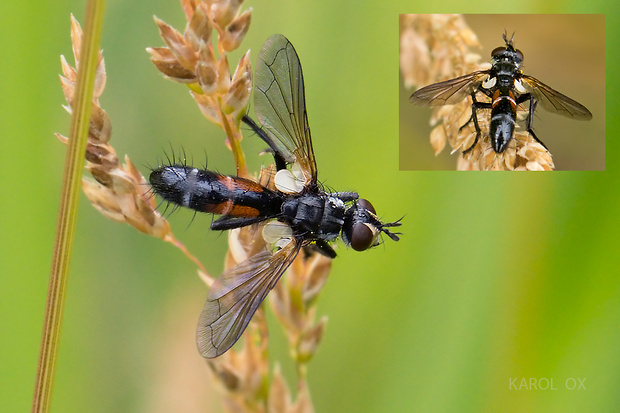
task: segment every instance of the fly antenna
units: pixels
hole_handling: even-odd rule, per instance
[[[391,222],[385,223],[381,225],[380,231],[383,232],[393,240],[395,241],[399,241],[399,235],[403,234],[399,232],[393,232],[389,231],[386,227],[394,227],[401,226],[401,222],[404,217],[403,215],[403,217],[393,222]]]
[[[507,37],[507,33],[506,29],[505,29],[502,37],[505,42],[507,46],[513,47],[514,45],[513,41],[514,39],[515,32],[513,32],[509,41]]]

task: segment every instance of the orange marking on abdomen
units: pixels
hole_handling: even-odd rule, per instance
[[[235,205],[233,204],[231,210],[226,214],[230,216],[241,217],[256,217],[260,215],[260,211],[255,208],[247,206],[243,206]]]
[[[259,184],[249,180],[227,176],[224,178],[224,183],[228,189],[232,191],[237,190],[249,191],[254,192],[263,192],[263,187]]]
[[[228,201],[217,204],[213,204],[209,205],[208,212],[215,214],[236,217],[254,217],[259,216],[260,212],[255,208],[247,206],[238,205],[234,204],[232,200],[228,200]]]
[[[227,201],[216,204],[207,204],[206,212],[207,212],[220,215],[229,215],[229,211],[231,211],[234,207],[232,200],[227,200]]]
[[[498,89],[493,93],[492,100],[492,108],[494,108],[503,100],[508,100],[510,103],[512,110],[516,112],[516,102],[514,98],[514,94],[509,89],[508,94],[509,95],[501,95],[499,89]]]
[[[256,217],[260,215],[260,211],[253,207],[235,204],[232,199],[220,203],[208,205],[206,212],[222,215],[236,217]],[[264,187],[259,184],[249,180],[245,179],[228,176],[222,176],[220,180],[231,193],[232,197],[237,191],[260,193],[264,191]]]

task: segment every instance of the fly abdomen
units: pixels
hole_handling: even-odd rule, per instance
[[[233,217],[254,217],[266,215],[273,216],[279,212],[282,201],[280,196],[276,193],[251,180],[237,177],[218,174],[214,172],[185,166],[173,165],[157,168],[151,172],[149,179],[154,192],[167,201],[198,211]]]
[[[489,132],[492,146],[495,152],[500,153],[504,152],[507,147],[509,142],[512,138],[515,126],[516,118],[516,111],[517,105],[513,94],[511,90],[498,89],[493,93],[492,100],[492,106],[490,126]]]

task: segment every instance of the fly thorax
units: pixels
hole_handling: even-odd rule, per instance
[[[341,229],[344,222],[344,217],[345,205],[343,201],[337,198],[323,194],[307,194],[297,197],[289,197],[282,205],[282,214],[281,219],[289,224],[293,227],[294,231],[307,234],[317,239],[331,240],[337,237]]]
[[[344,223],[345,207],[345,203],[339,198],[329,195],[325,201],[325,207],[321,227],[320,236],[322,239],[331,240],[336,238],[339,234]]]
[[[497,75],[497,81],[496,86],[499,88],[512,88],[514,83],[514,76],[512,73],[506,72],[499,72]]]

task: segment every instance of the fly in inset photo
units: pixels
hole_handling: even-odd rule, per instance
[[[400,170],[605,170],[604,49],[604,15],[400,15]],[[485,49],[495,44],[487,63],[479,52],[484,42]],[[575,31],[576,26],[588,29]]]

